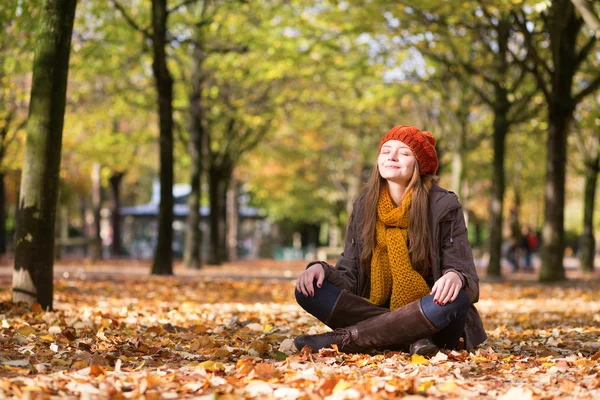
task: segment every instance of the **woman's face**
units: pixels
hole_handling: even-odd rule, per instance
[[[405,144],[398,140],[390,140],[384,143],[378,156],[378,166],[380,175],[385,179],[391,182],[406,185],[410,182],[415,167],[416,159],[410,148]]]

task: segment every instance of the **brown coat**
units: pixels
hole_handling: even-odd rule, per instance
[[[471,304],[466,323],[464,338],[467,349],[472,349],[487,339],[480,316],[474,305],[479,299],[479,282],[468,237],[462,208],[455,194],[434,184],[429,194],[430,216],[430,230],[433,238],[431,251],[432,269],[432,276],[426,277],[430,286],[444,274],[452,270],[458,272],[463,281],[463,287],[471,300]],[[362,251],[361,230],[363,217],[363,196],[359,196],[354,205],[353,217],[349,223],[343,252],[334,267],[323,262],[326,279],[335,286],[366,298],[369,298],[370,282],[368,274],[360,265],[360,255]]]

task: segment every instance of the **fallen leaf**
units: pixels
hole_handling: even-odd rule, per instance
[[[320,385],[318,389],[318,393],[322,396],[325,397],[330,395],[333,391],[337,384],[339,380],[337,377],[332,377],[325,379]]]
[[[22,326],[17,329],[17,333],[18,333],[23,336],[26,337],[34,333],[35,333],[35,329],[32,327],[28,325],[23,325],[25,326]]]
[[[448,360],[448,356],[440,351],[438,351],[438,353],[428,361],[432,362],[430,363],[435,363]]]
[[[199,367],[211,372],[220,371],[224,370],[225,367],[223,363],[210,360],[203,362],[198,365]]]
[[[94,376],[104,375],[105,374],[105,370],[100,366],[96,364],[94,364],[90,366],[90,370],[89,375]]]
[[[429,363],[429,361],[423,356],[417,354],[413,354],[411,358],[411,363],[416,365],[420,365]]]

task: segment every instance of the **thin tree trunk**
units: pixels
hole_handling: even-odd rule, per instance
[[[508,103],[506,102],[503,107],[497,107],[494,111],[494,127],[493,138],[494,150],[493,165],[492,194],[490,208],[490,219],[489,250],[490,256],[487,271],[487,275],[491,277],[501,277],[501,251],[503,238],[502,237],[503,215],[505,184],[505,173],[504,166],[506,137],[509,129],[509,124],[506,118],[508,111]]]
[[[33,67],[33,72],[25,150],[16,225],[17,226],[15,259],[12,288],[14,302],[39,303],[43,309],[53,309],[53,280],[54,232],[59,181],[59,176],[70,49],[76,5],[76,0],[46,0],[42,8]]]
[[[214,168],[210,168],[209,173],[209,191],[210,213],[209,219],[210,231],[210,247],[208,263],[213,265],[217,265],[221,264],[220,251],[219,252],[220,240],[220,202],[221,198],[220,193],[220,184],[221,178],[220,171]]]
[[[101,229],[101,209],[102,199],[101,176],[101,164],[95,163],[92,168],[92,192],[93,224],[92,247],[91,256],[92,260],[97,260],[102,258],[102,241],[100,233]]]
[[[158,98],[159,128],[160,134],[159,144],[160,150],[160,171],[161,197],[159,209],[158,238],[151,272],[155,275],[173,275],[173,252],[172,248],[173,234],[173,207],[174,203],[172,190],[174,181],[173,174],[173,111],[172,107],[173,93],[173,81],[168,69],[166,52],[167,38],[167,0],[152,0],[153,50],[153,71],[156,83]]]
[[[81,195],[79,198],[79,210],[81,222],[81,236],[87,239],[89,236],[87,230],[86,212],[87,206],[85,196]],[[87,246],[84,246],[84,257],[88,257],[89,253],[89,245],[85,245]]]
[[[5,177],[4,173],[0,173],[0,255],[6,254],[7,248],[7,243],[6,220],[6,210],[5,187]]]
[[[458,198],[462,200],[462,183],[464,174],[463,173],[463,167],[464,149],[466,136],[467,124],[466,120],[467,116],[465,113],[459,112],[458,115],[460,119],[460,130],[456,138],[454,145],[455,146],[452,152],[452,190],[457,194]]]
[[[237,242],[239,207],[237,199],[238,195],[238,184],[234,181],[230,183],[230,188],[227,192],[227,216],[226,220],[227,228],[227,241],[228,261],[233,262],[237,261]]]
[[[120,209],[121,205],[120,198],[120,186],[125,173],[121,172],[114,172],[110,178],[111,196],[111,216],[112,232],[111,255],[114,257],[118,257],[124,255],[121,236],[121,218]]]
[[[219,258],[222,262],[229,261],[228,244],[227,242],[228,234],[227,195],[230,187],[230,183],[232,179],[232,172],[228,167],[224,167],[221,171],[221,180],[219,183],[219,205],[219,244],[218,248],[219,252]]]
[[[510,212],[510,218],[509,222],[510,228],[510,233],[513,244],[514,243],[516,255],[515,259],[514,272],[518,271],[520,267],[519,257],[518,256],[519,252],[517,251],[520,247],[522,236],[520,221],[521,199],[521,195],[518,186],[515,185],[514,190],[514,203],[512,208]]]
[[[201,240],[200,221],[202,162],[204,134],[202,122],[203,117],[202,112],[202,67],[205,56],[202,46],[203,42],[203,27],[198,25],[196,38],[197,42],[194,48],[192,66],[192,74],[190,98],[190,125],[189,132],[190,136],[188,149],[190,156],[190,180],[191,190],[188,200],[188,210],[187,226],[184,255],[184,263],[187,269],[201,269]],[[198,4],[196,13],[201,15],[203,6]]]
[[[66,254],[66,250],[68,249],[69,227],[69,208],[65,205],[61,205],[59,200],[58,210],[59,210],[58,216],[57,227],[57,234],[59,238],[59,246],[56,246],[55,251],[55,260],[61,259],[63,255],[63,250]]]
[[[584,207],[584,226],[583,233],[580,240],[580,270],[583,272],[594,272],[594,261],[596,248],[595,243],[593,220],[597,181],[600,170],[600,154],[597,154],[596,159],[590,162],[586,163],[585,190]]]
[[[192,129],[190,129],[190,141],[189,145],[190,159],[191,164],[190,169],[190,178],[191,190],[188,199],[188,208],[187,227],[184,254],[184,263],[186,268],[194,269],[198,269],[202,268],[200,254],[201,239],[200,222],[201,174],[202,170],[201,163],[201,143],[200,138],[197,133],[192,133]]]
[[[563,112],[563,107],[559,101],[557,106],[550,108],[547,149],[548,155],[546,168],[547,168],[545,191],[545,199],[544,224],[542,232],[542,246],[541,257],[542,263],[539,277],[540,281],[558,281],[566,279],[563,262],[564,252],[564,217],[565,195],[566,152],[568,127],[571,114]]]

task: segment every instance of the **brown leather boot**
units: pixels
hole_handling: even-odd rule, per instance
[[[410,345],[410,355],[417,354],[422,356],[435,355],[440,350],[433,342],[430,338],[424,338],[416,341]]]
[[[342,290],[336,301],[332,310],[325,323],[325,324],[333,329],[348,327],[370,318],[389,312],[389,309],[375,305],[364,298],[354,294],[346,290]]]
[[[366,352],[373,348],[399,344],[411,344],[419,339],[430,337],[437,330],[424,314],[420,305],[420,299],[400,308],[368,319],[346,328],[342,328],[325,334],[300,336],[293,341],[299,350],[308,345],[314,351],[336,344],[339,350],[347,353]]]

